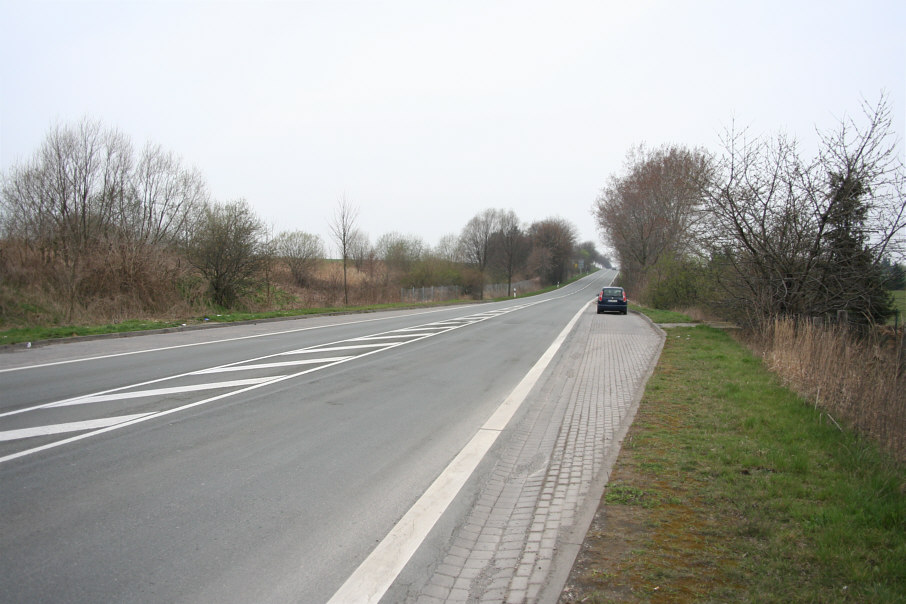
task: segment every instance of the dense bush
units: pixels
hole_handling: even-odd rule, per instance
[[[671,254],[663,256],[647,271],[647,280],[639,300],[649,306],[662,309],[679,309],[708,304],[711,299],[713,286],[708,274],[708,267],[696,258],[685,258]]]

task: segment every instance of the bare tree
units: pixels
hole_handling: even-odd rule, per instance
[[[589,240],[578,244],[576,250],[578,256],[586,262],[585,268],[589,269],[591,264],[599,264],[605,268],[612,268],[609,259],[605,256],[598,252],[594,242]]]
[[[869,321],[881,320],[891,311],[880,265],[885,254],[902,248],[906,216],[903,163],[896,157],[889,110],[883,98],[874,108],[863,104],[866,125],[859,127],[852,118],[844,120],[837,131],[822,135],[823,149],[818,158],[808,163],[801,161],[795,141],[779,136],[772,140],[747,140],[744,133],[729,132],[725,140],[725,153],[716,166],[715,177],[705,189],[711,222],[711,256],[723,260],[722,282],[736,312],[757,321],[779,314],[810,315],[846,310]]]
[[[396,232],[391,232],[383,235],[379,238],[375,246],[376,254],[384,263],[388,271],[400,275],[408,273],[412,268],[414,264],[423,258],[427,251],[427,246],[420,237],[413,235],[406,235]]]
[[[354,229],[350,236],[350,242],[349,246],[350,254],[353,264],[358,271],[365,271],[368,265],[373,265],[375,254],[370,242],[369,236],[360,229]]]
[[[131,194],[119,208],[120,222],[128,230],[133,240],[147,244],[155,244],[171,240],[184,228],[192,213],[199,205],[208,201],[207,187],[204,178],[197,169],[183,166],[181,161],[174,153],[165,151],[160,145],[149,143],[144,148],[137,163],[132,180]]]
[[[313,273],[318,264],[325,256],[324,247],[319,236],[301,231],[281,232],[274,241],[275,252],[286,262],[290,269],[293,279],[298,286],[303,287],[309,285]]]
[[[76,305],[87,259],[92,252],[107,253],[105,244],[116,230],[114,207],[126,197],[132,162],[131,145],[126,137],[117,131],[103,128],[100,122],[85,119],[74,127],[57,126],[53,128],[32,160],[24,166],[14,167],[4,182],[2,201],[6,231],[14,233],[28,245],[37,247],[54,277],[58,279],[67,303],[67,317],[71,319]]]
[[[529,233],[532,239],[532,251],[529,262],[530,266],[546,283],[553,284],[565,281],[569,274],[569,265],[577,240],[576,229],[573,224],[562,218],[555,217],[533,223],[529,228]]]
[[[492,236],[492,257],[496,265],[505,274],[508,286],[507,293],[512,292],[512,283],[514,275],[524,266],[530,251],[530,238],[526,235],[521,226],[521,222],[513,210],[500,211],[498,218],[498,229]]]
[[[175,269],[168,258],[169,247],[179,239],[189,237],[193,230],[189,222],[199,205],[207,200],[206,184],[197,170],[184,168],[173,154],[149,143],[136,161],[131,142],[124,134],[87,118],[72,126],[54,125],[31,161],[13,167],[4,178],[0,205],[5,236],[17,242],[22,266],[40,265],[40,271],[29,270],[40,285],[66,304],[66,317],[72,319],[76,308],[99,296],[116,298],[124,294],[140,304],[168,303],[159,286]]]
[[[481,279],[481,287],[480,298],[483,299],[483,292],[485,273],[489,261],[491,249],[491,238],[498,228],[500,217],[500,210],[487,209],[474,216],[464,227],[460,236],[461,248],[467,262],[473,265],[477,269]]]
[[[359,210],[350,204],[344,195],[339,201],[333,216],[329,223],[329,227],[342,257],[344,294],[344,304],[349,305],[347,267],[354,241],[355,227],[358,216]]]
[[[464,256],[460,239],[456,234],[451,233],[441,237],[434,249],[434,255],[440,259],[454,263],[460,263],[464,261]]]
[[[115,247],[119,254],[118,268],[122,281],[132,287],[136,287],[140,275],[150,270],[161,270],[160,266],[152,268],[148,265],[160,257],[153,252],[158,249],[176,244],[181,234],[187,231],[192,216],[210,199],[204,178],[197,169],[185,167],[174,153],[165,151],[158,145],[148,143],[144,148],[132,173],[127,194],[117,202],[115,209],[119,235]]]
[[[703,151],[673,146],[666,146],[650,151],[640,146],[627,154],[625,175],[613,176],[597,200],[594,209],[598,227],[604,239],[615,252],[629,289],[638,289],[644,284],[646,272],[666,253],[684,251],[690,241],[701,201],[700,183],[705,180],[709,169],[709,159]]]

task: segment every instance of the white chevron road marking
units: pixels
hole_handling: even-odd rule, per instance
[[[273,380],[273,377],[264,377],[202,384],[188,385],[176,387],[144,390],[132,392],[120,392],[74,398],[46,405],[45,408],[52,408],[101,402],[157,396],[226,388],[250,386]]]
[[[136,414],[130,415],[83,421],[33,427],[32,428],[11,430],[0,432],[0,442],[49,435],[102,428],[134,420],[151,414]]]
[[[327,357],[280,362],[246,365],[230,365],[197,371],[192,373],[192,375],[203,375],[217,373],[225,373],[234,371],[264,369],[287,367],[302,365],[324,363],[330,363],[347,360],[353,357],[349,356],[343,356],[339,357]]]

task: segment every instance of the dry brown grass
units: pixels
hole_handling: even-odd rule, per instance
[[[98,250],[83,257],[75,270],[68,269],[58,257],[13,241],[6,241],[0,252],[0,326],[7,329],[65,324],[74,325],[111,324],[131,319],[172,320],[203,315],[213,310],[205,281],[177,254],[149,247],[143,254],[129,253],[113,248]],[[305,287],[298,287],[285,263],[278,260],[272,264],[267,277],[261,276],[261,288],[242,295],[237,306],[245,311],[262,312],[277,310],[338,307],[344,305],[342,263],[324,260]],[[350,265],[347,272],[350,306],[399,302],[399,286],[391,281],[380,266],[371,266],[369,271],[359,271]]]
[[[29,247],[15,241],[4,241],[0,256],[0,325],[7,327],[25,327],[38,325],[112,323],[128,319],[185,317],[203,306],[205,294],[203,285],[178,256],[153,248],[138,251],[112,246],[84,254],[76,265],[66,265],[58,254]]]
[[[347,281],[349,293],[349,304],[353,306],[391,303],[399,301],[399,286],[390,280],[382,267],[373,268],[369,271],[359,271],[351,263],[347,268]],[[335,261],[324,261],[316,272],[313,285],[304,295],[315,302],[312,307],[344,306],[343,271],[342,263]]]
[[[674,310],[689,317],[691,319],[696,322],[705,323],[722,321],[723,320],[706,309],[701,307],[686,307],[688,308],[674,309]]]
[[[896,332],[890,328],[879,329],[867,336],[856,337],[847,327],[825,326],[806,321],[778,319],[765,328],[759,339],[766,364],[785,384],[811,401],[835,423],[845,422],[860,432],[874,439],[901,461],[906,460],[906,351],[903,329]]]
[[[83,326],[115,324],[133,320],[156,321],[183,321],[223,310],[213,306],[206,281],[177,251],[150,246],[140,249],[130,248],[124,244],[97,246],[81,255],[77,263],[65,263],[60,255],[52,250],[34,248],[19,241],[5,240],[0,244],[0,329],[27,329],[62,325]],[[347,307],[342,261],[322,260],[301,286],[284,261],[276,257],[258,276],[256,285],[240,293],[232,310],[249,313]],[[351,262],[347,268],[348,306],[367,306],[399,303],[401,284],[406,276],[392,272],[379,260],[371,259],[358,268]]]

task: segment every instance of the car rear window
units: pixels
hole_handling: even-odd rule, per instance
[[[604,296],[615,297],[622,297],[622,288],[605,288],[602,290]]]

